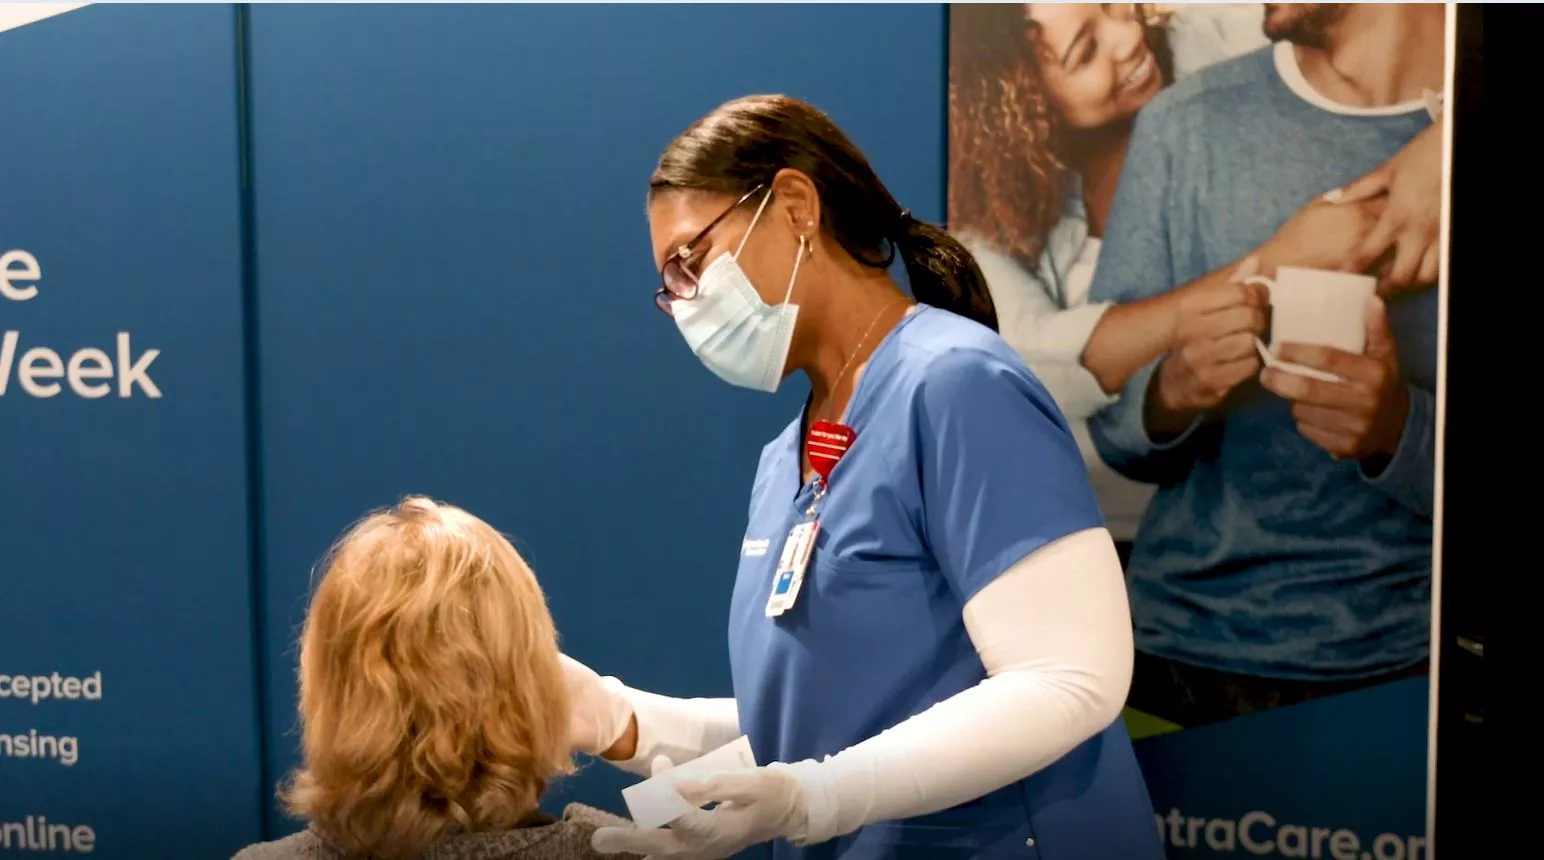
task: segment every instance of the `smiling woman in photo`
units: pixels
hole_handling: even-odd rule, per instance
[[[1111,529],[1118,539],[1131,539],[1153,489],[1118,476],[1098,459],[1085,420],[1110,402],[1131,374],[1166,351],[1174,296],[1121,307],[1088,303],[1088,293],[1136,114],[1175,77],[1266,45],[1260,5],[1194,6],[1172,11],[1132,4],[965,4],[951,11],[950,174],[950,225],[977,258],[996,304],[1000,331],[1049,390],[1074,430]]]

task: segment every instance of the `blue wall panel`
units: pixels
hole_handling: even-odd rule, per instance
[[[1354,857],[1423,860],[1429,856],[1425,847],[1425,823],[1428,678],[1413,678],[1146,739],[1136,746],[1171,860],[1195,860],[1235,853],[1292,857]]]
[[[93,855],[124,860],[222,857],[259,835],[261,815],[247,484],[234,9],[206,6],[96,6],[0,33],[0,254],[15,250],[7,267],[15,274],[37,262],[41,279],[15,283],[0,303],[0,725],[0,854],[66,846],[58,824],[69,827],[71,844],[90,827]],[[33,378],[27,368],[50,370],[49,348],[65,366],[85,349],[83,368],[120,373],[119,332],[160,396],[135,382],[123,398],[117,378]],[[100,699],[16,697],[18,676],[100,677]],[[42,756],[24,755],[33,733],[72,740],[77,760],[44,741]]]
[[[772,397],[729,389],[700,367],[650,300],[656,286],[642,205],[649,171],[668,139],[713,106],[741,94],[782,91],[806,98],[830,111],[867,152],[902,204],[934,220],[943,216],[944,10],[936,6],[259,6],[250,10],[250,102],[260,363],[264,583],[270,778],[277,779],[296,762],[293,640],[314,562],[337,533],[365,510],[420,491],[463,505],[512,535],[538,571],[570,653],[637,686],[677,694],[728,694],[725,615],[758,448],[795,415],[803,391]],[[563,786],[561,795],[619,810],[622,777],[597,764]]]

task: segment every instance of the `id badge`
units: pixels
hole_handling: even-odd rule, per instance
[[[785,542],[778,564],[765,612],[767,617],[777,617],[793,607],[797,599],[808,563],[812,554],[819,528],[818,520],[810,520],[794,526]]]

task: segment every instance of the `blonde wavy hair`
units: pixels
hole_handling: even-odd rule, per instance
[[[382,858],[411,858],[440,838],[460,833],[511,829],[535,809],[549,779],[573,772],[568,734],[569,708],[553,622],[534,574],[509,542],[489,525],[461,509],[417,496],[361,520],[333,546],[311,603],[301,639],[299,680],[304,762],[279,793],[288,809],[347,851]]]

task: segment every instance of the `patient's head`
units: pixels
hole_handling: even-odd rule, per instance
[[[300,702],[305,762],[282,793],[289,808],[346,850],[388,858],[414,856],[439,837],[465,832],[509,829],[534,810],[549,778],[572,771],[567,732],[569,707],[562,679],[554,626],[535,576],[507,540],[487,524],[461,509],[416,497],[365,518],[334,545],[311,603],[300,646]]]

